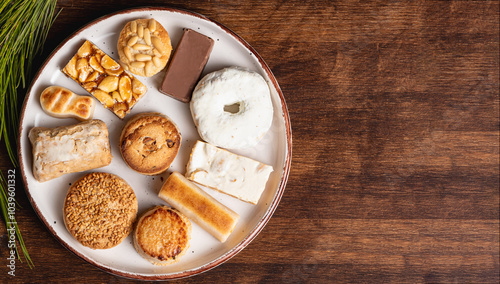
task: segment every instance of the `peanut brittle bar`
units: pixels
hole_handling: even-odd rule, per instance
[[[134,105],[144,96],[148,88],[133,76],[125,72],[122,66],[88,40],[86,40],[76,53],[62,70],[63,73],[74,80],[98,100],[101,102],[104,107],[110,110],[117,116],[122,119],[128,114]]]

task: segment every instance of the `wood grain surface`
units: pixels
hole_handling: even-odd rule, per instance
[[[274,73],[284,93],[291,120],[293,140],[292,167],[284,196],[272,219],[252,243],[232,259],[205,273],[178,282],[225,283],[229,282],[254,283],[368,283],[499,283],[499,1],[136,1],[58,1],[58,8],[63,8],[49,34],[43,53],[38,57],[36,70],[57,45],[81,26],[101,16],[126,8],[145,6],[168,6],[197,12],[224,24],[242,37],[259,52]],[[16,262],[16,277],[7,275],[7,236],[4,224],[0,224],[0,282],[74,282],[125,283],[133,281],[106,273],[87,263],[61,246],[39,220],[28,202],[22,186],[22,179],[18,178],[16,196],[21,206],[16,216],[35,266],[32,270],[24,263]],[[12,168],[2,145],[0,153],[0,168],[4,173]]]

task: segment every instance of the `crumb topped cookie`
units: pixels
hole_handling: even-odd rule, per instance
[[[63,211],[65,225],[68,230],[82,245],[95,249],[107,249],[115,246],[119,244],[129,235],[133,228],[133,223],[136,219],[138,207],[136,196],[133,190],[122,178],[110,173],[94,172],[85,175],[70,186],[65,199]]]

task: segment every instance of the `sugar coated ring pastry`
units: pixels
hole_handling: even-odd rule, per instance
[[[255,146],[269,129],[273,118],[273,109],[268,85],[260,74],[240,67],[229,67],[208,74],[199,81],[193,92],[192,99],[190,103],[191,113],[199,134],[201,138],[210,144],[224,148],[239,149]]]
[[[120,141],[120,149],[122,157],[128,166],[139,173],[147,175],[156,175],[165,172],[174,160],[179,150],[181,143],[181,134],[175,123],[166,116],[159,113],[150,112],[137,114],[128,121],[121,132]]]
[[[85,175],[72,184],[69,189],[66,196],[63,209],[64,221],[65,225],[68,230],[82,245],[95,249],[107,249],[115,246],[121,243],[133,230],[133,224],[136,219],[138,207],[136,196],[131,187],[121,178],[113,174],[100,172],[93,172]]]
[[[125,68],[135,75],[149,77],[154,75],[161,71],[166,65],[170,57],[172,50],[171,41],[168,33],[161,24],[154,19],[137,19],[127,23],[122,30],[119,37],[117,47],[119,58]]]
[[[191,237],[191,224],[188,218],[178,211],[172,208],[165,206],[156,206],[143,214],[138,221],[133,237],[134,245],[139,254],[147,260],[156,265],[168,265],[179,261],[181,256],[185,254],[190,245],[189,244]]]

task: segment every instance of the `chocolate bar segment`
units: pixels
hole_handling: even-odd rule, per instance
[[[184,29],[183,34],[174,54],[159,91],[176,99],[186,103],[190,101],[193,90],[208,60],[214,44],[214,40],[204,35],[189,29]]]

